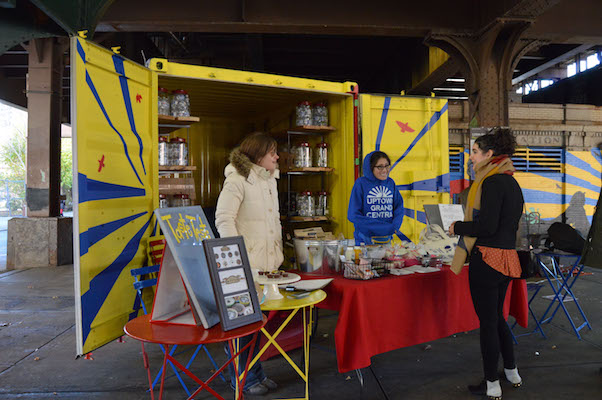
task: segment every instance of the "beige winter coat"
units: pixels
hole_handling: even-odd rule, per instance
[[[280,177],[278,171],[272,174],[264,168],[252,163],[246,155],[235,149],[230,153],[230,163],[225,169],[225,178],[224,186],[219,196],[216,211],[216,226],[221,237],[242,235],[244,240],[252,269],[267,271],[277,269],[283,263],[282,240],[282,229],[280,220],[276,178]]]

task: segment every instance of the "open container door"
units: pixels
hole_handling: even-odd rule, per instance
[[[71,109],[73,136],[74,259],[77,354],[82,355],[122,335],[124,325],[134,314],[136,297],[129,269],[141,267],[145,260],[146,239],[156,227],[152,215],[158,199],[157,127],[156,123],[157,101],[156,75],[151,71],[120,56],[81,38],[71,38]]]
[[[427,225],[423,204],[450,204],[449,187],[448,102],[444,99],[392,96],[360,95],[362,157],[375,150],[383,151],[389,155],[391,162],[390,176],[395,182],[403,198],[405,216],[400,229],[406,239],[418,243],[420,231]]]

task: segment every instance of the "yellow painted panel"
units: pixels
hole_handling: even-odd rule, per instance
[[[147,69],[80,38],[72,38],[71,46],[73,138],[74,142],[74,252],[77,354],[84,354],[123,334],[123,325],[133,311],[135,295],[129,270],[142,266],[145,260],[145,238],[151,234],[154,224],[152,213],[158,202],[157,127],[157,92],[156,75]]]
[[[388,154],[391,159],[392,165],[390,176],[396,183],[403,197],[406,216],[400,230],[409,239],[416,242],[426,222],[423,205],[428,204],[449,203],[449,152],[447,103],[444,99],[361,95],[362,160],[365,155],[375,150],[381,150]]]

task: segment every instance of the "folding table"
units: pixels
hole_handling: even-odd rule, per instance
[[[154,394],[151,379],[148,357],[144,347],[145,342],[161,344],[165,347],[163,362],[163,370],[165,370],[166,362],[170,362],[201,386],[187,399],[192,399],[201,391],[205,389],[212,394],[216,399],[225,399],[208,386],[230,363],[236,360],[243,351],[254,346],[259,331],[267,323],[267,319],[264,315],[262,321],[224,332],[219,324],[209,329],[205,329],[201,326],[180,325],[150,322],[150,315],[142,315],[128,322],[124,328],[124,332],[129,336],[141,342],[144,366],[147,372],[151,396],[154,400]],[[196,345],[213,343],[228,342],[232,356],[207,380],[203,381],[196,376],[169,354],[169,345]],[[253,334],[252,341],[235,353],[232,348],[237,348],[237,338]],[[163,397],[165,374],[162,373],[159,400]],[[244,394],[237,384],[235,398],[242,399]],[[245,376],[251,361],[249,356],[245,364]],[[243,377],[240,388],[244,387],[245,380]],[[238,363],[235,361],[235,368]]]
[[[272,336],[265,328],[261,327],[261,332],[265,335],[268,340],[248,366],[250,369],[260,358],[263,353],[272,345],[277,348],[282,355],[305,382],[305,395],[302,399],[309,400],[309,380],[310,338],[312,331],[311,327],[313,323],[312,312],[314,306],[322,301],[326,298],[326,293],[322,290],[315,290],[300,298],[294,298],[292,294],[282,291],[283,298],[276,300],[266,300],[261,306],[262,311],[289,310],[293,311],[289,315]],[[297,313],[300,309],[303,314],[303,328],[304,372],[297,365],[275,340],[278,336]]]
[[[554,297],[539,321],[540,324],[551,322],[555,316],[559,308],[562,308],[578,338],[581,339],[579,331],[586,326],[591,330],[592,328],[579,303],[572,290],[573,286],[580,275],[584,267],[580,262],[581,256],[573,254],[556,251],[552,252],[543,251],[534,253],[536,257],[537,261],[549,284],[554,293]],[[573,301],[582,317],[584,321],[580,326],[576,326],[564,303],[567,296]],[[559,260],[560,257],[565,258],[574,259],[574,262],[565,274],[561,270]],[[549,318],[548,313],[556,302],[558,303]],[[550,266],[546,265],[543,259],[547,257],[550,259]]]

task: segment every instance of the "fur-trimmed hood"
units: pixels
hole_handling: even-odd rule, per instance
[[[264,168],[260,167],[252,162],[245,154],[240,151],[238,147],[230,152],[229,158],[230,164],[227,165],[224,173],[226,177],[235,171],[246,179],[248,179],[250,174],[251,170],[255,169],[258,175],[266,178],[273,177],[279,179],[279,171],[277,170],[272,174],[268,172]]]

